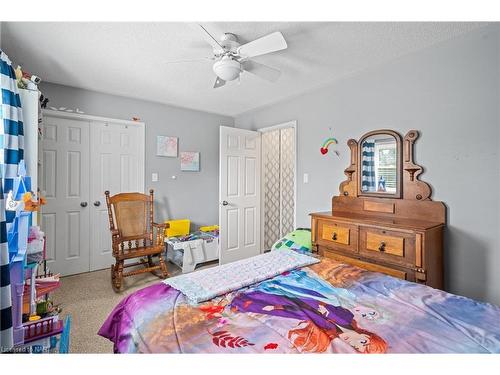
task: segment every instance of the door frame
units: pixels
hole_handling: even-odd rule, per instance
[[[298,178],[297,174],[298,156],[297,128],[297,120],[291,120],[286,122],[277,124],[272,126],[265,127],[257,129],[258,132],[264,133],[280,129],[289,128],[294,128],[294,133],[295,155],[294,162],[294,218],[293,220],[295,229],[297,226],[297,184]],[[261,247],[262,251],[271,249],[264,249],[264,226],[265,222],[264,195],[264,178],[263,180],[264,169],[263,160],[264,162],[263,151],[263,147],[261,147],[261,215],[261,222],[260,235]]]

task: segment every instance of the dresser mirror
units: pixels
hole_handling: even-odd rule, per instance
[[[360,189],[358,196],[388,196],[392,198],[398,198],[402,195],[400,190],[401,182],[401,138],[399,134],[389,130],[378,130],[366,134],[359,140],[359,172],[359,181],[358,185]]]
[[[423,171],[422,167],[414,163],[414,145],[419,135],[418,131],[410,130],[403,138],[397,131],[383,129],[369,132],[364,135],[359,140],[351,139],[347,142],[350,149],[350,164],[344,172],[348,179],[341,183],[339,188],[341,196],[350,197],[361,197],[384,198],[412,200],[430,200],[431,192],[431,186],[417,178]]]

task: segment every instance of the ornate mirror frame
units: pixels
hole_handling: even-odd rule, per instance
[[[418,130],[410,130],[405,136],[401,143],[401,135],[394,131],[386,129],[382,129],[366,133],[360,138],[359,142],[354,139],[350,139],[347,143],[350,150],[351,158],[350,165],[343,171],[348,178],[339,185],[340,195],[351,197],[370,197],[387,198],[411,200],[431,200],[432,189],[428,184],[418,179],[418,177],[423,171],[422,167],[414,163],[414,145],[419,136]],[[362,192],[360,184],[361,158],[360,146],[365,138],[378,134],[389,134],[394,136],[397,142],[398,164],[397,174],[398,178],[396,194],[382,193],[370,193]]]

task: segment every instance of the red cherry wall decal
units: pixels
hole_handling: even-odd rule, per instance
[[[320,150],[323,155],[327,153],[328,152],[328,148],[323,148],[323,146]]]

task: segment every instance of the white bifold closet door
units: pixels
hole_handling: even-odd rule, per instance
[[[142,126],[93,120],[75,119],[46,115],[43,121],[41,149],[42,163],[40,173],[40,189],[47,199],[47,204],[41,209],[41,226],[47,237],[47,251],[48,265],[53,272],[67,275],[107,268],[112,264],[111,241],[104,191],[109,189],[112,194],[135,191],[144,192],[144,135]]]
[[[274,243],[286,234],[294,230],[295,224],[295,162],[296,158],[295,135],[295,126],[282,126],[274,127],[269,130],[264,129],[262,135],[262,185],[263,189],[262,198],[263,202],[262,225],[262,240],[264,249],[270,249]]]

